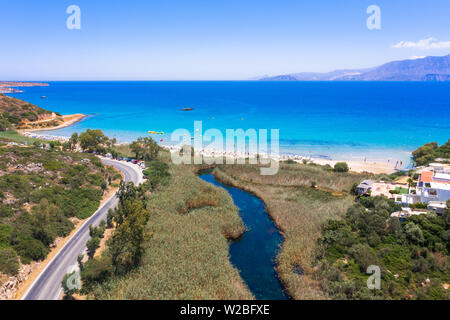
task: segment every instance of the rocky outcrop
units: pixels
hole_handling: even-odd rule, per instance
[[[37,263],[33,265],[22,265],[17,275],[11,277],[4,283],[0,285],[0,300],[7,300],[14,299],[16,294],[22,283],[27,281],[35,266],[36,267],[40,264]]]

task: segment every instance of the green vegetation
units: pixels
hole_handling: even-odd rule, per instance
[[[93,258],[93,257],[95,253],[96,249],[98,249],[100,245],[100,239],[103,238],[104,233],[106,228],[106,221],[102,220],[99,226],[95,227],[92,225],[89,226],[90,236],[91,237],[88,241],[86,245],[87,246],[89,258]]]
[[[323,226],[322,235],[316,251],[317,256],[316,277],[320,284],[323,291],[330,297],[336,299],[450,299],[449,292],[443,288],[443,284],[449,283],[450,279],[450,214],[449,209],[442,217],[432,214],[413,216],[401,223],[398,218],[390,218],[390,213],[399,209],[392,201],[381,197],[361,198],[356,204],[349,208],[343,220],[331,220]],[[369,276],[366,272],[368,265],[378,265],[381,269],[381,290],[368,290],[366,283]]]
[[[159,160],[155,160],[150,162],[147,168],[143,173],[146,178],[147,179],[151,189],[153,190],[167,183],[170,176],[168,164]]]
[[[309,164],[287,163],[280,163],[279,173],[272,176],[261,176],[258,166],[246,165],[222,166],[215,169],[214,174],[217,179],[223,183],[235,186],[253,193],[264,201],[270,215],[284,235],[284,244],[277,258],[279,275],[289,294],[295,299],[319,299],[325,297],[314,277],[314,270],[312,265],[315,259],[315,252],[316,240],[320,237],[321,227],[327,220],[342,217],[354,201],[354,197],[349,194],[352,185],[371,177],[367,175],[342,172],[335,173],[331,167]],[[297,270],[299,269],[303,270],[301,276]]]
[[[0,94],[0,133],[9,129],[21,127],[28,121],[35,121],[43,119],[45,115],[46,116],[51,115],[52,112],[41,108],[37,106],[21,100],[15,98],[9,97],[3,94]]]
[[[412,152],[413,159],[418,166],[426,165],[432,162],[437,158],[447,159],[445,160],[450,161],[450,138],[446,143],[440,146],[435,142],[431,142],[424,145]]]
[[[85,151],[96,152],[103,152],[104,146],[108,141],[108,137],[104,135],[102,131],[98,129],[87,129],[86,131],[80,134],[76,140],[79,140],[80,147]],[[72,136],[72,139],[75,140],[75,136]]]
[[[131,151],[135,154],[135,159],[149,161],[156,159],[158,155],[160,148],[156,142],[150,137],[144,137],[146,138],[139,137],[137,140],[132,142],[129,147],[130,147]]]
[[[15,251],[11,248],[0,248],[0,270],[4,273],[12,275],[16,275],[19,269],[19,259]]]
[[[50,150],[45,150],[35,147],[29,147],[10,146],[0,148],[0,242],[1,256],[0,273],[14,274],[17,269],[17,255],[22,263],[26,264],[33,260],[43,260],[47,255],[51,245],[57,237],[67,236],[74,227],[69,218],[75,217],[82,219],[89,217],[98,208],[102,195],[102,190],[106,180],[115,172],[105,169],[99,159],[91,155]]]
[[[15,142],[21,144],[26,144],[30,145],[43,143],[45,141],[44,140],[33,138],[31,138],[21,135],[17,132],[13,130],[9,130],[2,132],[0,130],[0,141],[11,142]]]
[[[337,172],[348,172],[349,170],[349,168],[346,162],[337,162],[334,166],[334,171]]]

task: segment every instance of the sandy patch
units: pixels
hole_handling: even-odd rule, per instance
[[[44,131],[46,131],[55,130],[67,127],[72,125],[80,121],[86,117],[87,117],[87,115],[79,114],[71,114],[73,115],[68,115],[58,116],[54,115],[48,119],[40,120],[33,122],[28,122],[24,125],[31,125],[44,123],[53,121],[59,118],[63,119],[63,123],[59,125],[54,127],[38,128],[28,129],[22,129],[17,131],[21,133],[27,132]]]
[[[362,172],[368,172],[376,174],[381,174],[385,173],[388,174],[392,173],[396,171],[395,165],[393,163],[383,162],[365,161],[367,162],[361,161],[353,161],[337,160],[315,159],[314,158],[310,161],[318,164],[323,165],[329,164],[330,166],[334,166],[338,162],[345,162],[349,165],[350,171],[361,173]]]

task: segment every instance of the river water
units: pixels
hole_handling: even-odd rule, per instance
[[[275,260],[281,245],[283,242],[283,238],[274,222],[271,220],[267,212],[263,201],[251,194],[238,188],[227,186],[222,184],[216,180],[212,174],[203,174],[199,178],[216,186],[224,188],[231,196],[235,204],[239,209],[239,214],[246,227],[246,232],[238,239],[232,242],[229,247],[230,261],[239,271],[241,276],[255,297],[261,300],[282,300],[289,299],[280,280],[275,270]]]

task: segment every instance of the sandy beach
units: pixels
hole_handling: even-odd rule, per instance
[[[301,163],[306,160],[306,161],[322,165],[328,165],[333,166],[338,162],[345,162],[349,165],[350,171],[361,173],[362,172],[367,172],[375,174],[390,174],[402,168],[402,166],[395,163],[395,161],[381,160],[374,161],[369,159],[365,161],[351,160],[336,160],[317,158],[307,157],[299,155],[286,155],[270,156],[270,158],[276,161],[283,161],[292,160]],[[62,116],[64,123],[56,127],[32,129],[24,129],[19,131],[22,135],[49,140],[67,141],[68,137],[45,134],[39,134],[38,131],[50,131],[68,127],[82,120],[88,116],[81,114],[74,114]],[[250,154],[242,154],[212,151],[208,149],[198,153],[206,157],[228,156],[236,159],[248,157]],[[177,147],[170,145],[162,145],[160,146],[172,152],[178,151]],[[51,118],[52,119],[40,120],[43,121],[51,121],[55,118]],[[255,157],[256,155],[251,154],[250,157]]]
[[[333,166],[338,162],[345,162],[348,164],[350,171],[361,173],[362,172],[368,172],[376,174],[390,174],[396,171],[395,164],[386,162],[376,161],[358,161],[352,160],[348,161],[342,160],[334,160],[316,159],[312,158],[311,161],[318,164],[323,165],[327,164]]]
[[[386,161],[372,161],[368,160],[364,161],[348,160],[332,160],[316,158],[306,157],[299,155],[280,155],[276,156],[269,156],[272,160],[279,161],[283,161],[292,160],[302,164],[304,160],[321,165],[327,165],[333,166],[338,162],[345,162],[348,164],[350,171],[359,173],[363,172],[367,172],[375,174],[390,174],[402,168],[400,166],[396,167],[395,163]],[[242,159],[248,157],[254,157],[257,155],[251,154],[242,154],[226,152],[220,152],[208,150],[203,150],[197,153],[196,153],[208,158],[227,156],[236,159]],[[178,147],[167,145],[161,146],[171,152],[179,152]]]
[[[64,122],[57,126],[53,127],[38,128],[28,129],[22,129],[18,131],[22,133],[27,132],[44,131],[48,131],[61,129],[72,125],[80,121],[86,117],[87,117],[87,115],[81,114],[71,114],[73,115],[54,116],[48,119],[33,122],[29,122],[26,124],[30,124],[30,125],[42,123],[49,122],[53,121],[58,118],[62,118]]]

